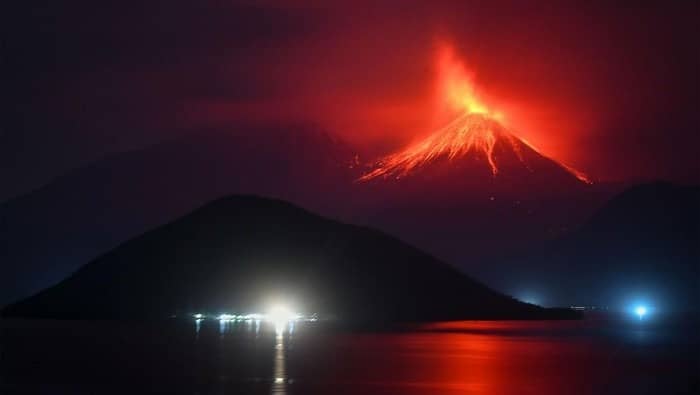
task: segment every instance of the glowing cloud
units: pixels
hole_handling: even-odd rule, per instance
[[[468,113],[491,114],[489,107],[478,97],[474,81],[475,77],[474,73],[467,70],[463,63],[457,59],[451,47],[443,46],[439,51],[437,56],[438,86],[439,95],[452,110]]]

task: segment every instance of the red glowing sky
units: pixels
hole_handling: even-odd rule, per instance
[[[17,4],[8,50],[14,77],[8,90],[15,99],[9,110],[9,131],[0,135],[0,175],[5,181],[0,197],[15,194],[77,165],[115,151],[134,148],[207,127],[225,127],[240,119],[315,121],[374,155],[385,154],[431,131],[442,122],[439,59],[440,48],[448,44],[466,70],[484,102],[499,109],[517,133],[545,153],[602,180],[632,180],[657,178],[699,182],[697,157],[699,84],[698,6],[689,2],[650,1],[618,6],[602,2],[587,3],[510,1],[475,2],[453,1],[292,2],[282,7],[274,2],[171,2],[167,9],[152,4],[135,10],[115,1],[97,5],[85,1],[70,5],[55,4],[39,11]]]
[[[649,164],[670,151],[684,151],[677,144],[697,125],[696,92],[697,79],[683,61],[698,61],[684,45],[672,41],[685,32],[671,21],[680,10],[671,8],[662,13],[652,6],[615,10],[601,6],[533,5],[518,2],[476,6],[450,3],[419,4],[412,8],[385,4],[359,9],[326,10],[333,16],[323,35],[291,45],[278,60],[279,51],[273,51],[263,66],[265,77],[278,81],[283,93],[280,97],[242,106],[224,101],[204,104],[205,118],[224,120],[258,110],[262,117],[280,116],[280,110],[290,116],[314,119],[353,142],[366,145],[373,153],[385,153],[429,132],[446,120],[435,103],[445,98],[440,91],[441,74],[438,53],[447,44],[465,67],[481,97],[505,115],[507,123],[522,137],[552,157],[580,168],[603,180],[668,176],[676,169],[658,175]],[[692,175],[692,170],[680,164],[681,177]],[[668,134],[670,140],[656,142],[658,135]],[[678,68],[687,79],[679,82]]]

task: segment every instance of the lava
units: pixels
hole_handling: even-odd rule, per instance
[[[404,176],[416,168],[444,155],[451,159],[466,154],[471,151],[483,152],[487,158],[491,171],[495,175],[499,172],[493,153],[494,147],[499,138],[504,137],[511,143],[515,151],[519,152],[517,145],[512,142],[509,134],[503,133],[504,129],[498,122],[484,114],[466,112],[456,119],[424,140],[401,151],[383,158],[377,164],[375,169],[361,177],[360,180],[368,180],[376,177],[393,175],[397,178]]]
[[[373,169],[360,177],[358,181],[367,181],[378,177],[389,178],[402,178],[417,169],[439,158],[446,158],[450,160],[472,153],[484,155],[494,177],[499,173],[498,163],[494,154],[494,149],[497,143],[502,142],[514,152],[522,164],[530,169],[523,157],[521,147],[525,146],[546,157],[583,182],[592,183],[586,175],[568,166],[549,158],[530,144],[517,137],[502,123],[503,115],[493,110],[484,103],[477,94],[473,80],[473,74],[467,72],[463,65],[455,59],[451,50],[443,48],[438,61],[438,93],[450,110],[459,114],[445,126],[437,130],[424,139],[396,153],[383,157],[373,165]]]
[[[465,112],[450,123],[432,134],[425,139],[414,144],[399,152],[386,156],[375,163],[374,169],[361,176],[359,181],[366,181],[379,177],[385,177],[402,178],[417,169],[439,158],[445,157],[450,160],[464,156],[470,153],[481,154],[485,156],[494,177],[499,173],[498,163],[494,154],[494,148],[498,142],[503,142],[513,151],[524,166],[529,167],[522,155],[522,145],[526,146],[545,157],[542,153],[530,144],[512,134],[502,123],[488,114]],[[591,183],[590,179],[583,173],[569,166],[548,158],[581,181],[587,183]]]

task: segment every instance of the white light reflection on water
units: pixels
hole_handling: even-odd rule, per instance
[[[254,332],[256,340],[262,336],[267,336],[273,333],[275,337],[272,370],[270,393],[277,395],[284,395],[288,393],[287,386],[292,381],[288,378],[286,369],[287,357],[286,352],[287,344],[291,339],[295,326],[293,321],[285,322],[269,322],[263,327],[263,322],[260,320],[249,320],[241,322],[235,321],[226,321],[219,321],[218,331],[219,339],[224,340],[236,326],[242,325],[245,331]],[[197,319],[195,322],[195,339],[199,339],[203,319]]]
[[[201,331],[201,324],[202,320],[201,318],[195,320],[195,341],[199,339],[200,329]]]
[[[223,321],[219,321],[219,332],[220,338],[223,338],[227,329],[228,323],[229,322]]]
[[[279,395],[287,393],[287,380],[285,364],[286,364],[285,347],[285,340],[284,338],[285,326],[276,325],[276,334],[275,351],[273,363],[273,380],[271,388],[271,394],[277,394]]]

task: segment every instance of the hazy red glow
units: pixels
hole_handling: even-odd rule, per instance
[[[586,171],[597,180],[617,180],[633,177],[685,177],[692,172],[688,165],[690,144],[677,145],[675,141],[694,139],[687,129],[695,128],[697,93],[695,68],[685,60],[698,58],[680,38],[695,26],[688,8],[663,4],[631,13],[601,4],[572,7],[560,2],[534,8],[528,2],[437,2],[400,8],[379,2],[374,7],[329,7],[319,32],[299,41],[251,53],[246,59],[221,68],[229,73],[216,81],[236,87],[234,74],[258,81],[269,93],[245,102],[214,97],[188,103],[187,110],[193,121],[228,125],[232,119],[255,116],[263,120],[291,118],[316,122],[358,148],[361,160],[371,160],[395,151],[448,123],[457,116],[440,93],[433,53],[437,41],[454,44],[454,56],[463,60],[467,66],[463,71],[473,83],[475,98],[492,112],[506,115],[500,122],[552,158]],[[683,23],[667,23],[682,14]]]
[[[503,125],[504,115],[480,98],[474,79],[474,74],[467,71],[463,63],[458,61],[450,47],[443,47],[439,52],[437,58],[438,67],[437,90],[441,102],[449,111],[456,112],[456,117],[445,126],[440,128],[424,139],[396,153],[383,157],[375,164],[375,168],[361,177],[360,180],[365,181],[379,177],[390,177],[401,178],[415,169],[445,155],[450,160],[466,155],[471,152],[485,155],[492,173],[495,177],[500,171],[494,153],[494,148],[497,142],[502,141],[509,145],[523,164],[527,166],[522,156],[519,143],[521,142],[543,155],[548,156],[530,144],[515,136],[512,130]],[[590,183],[590,179],[585,174],[559,162],[554,161],[583,182]]]
[[[462,62],[457,59],[453,49],[449,46],[443,45],[440,49],[437,56],[437,65],[438,75],[437,79],[438,93],[439,97],[452,109],[456,111],[467,113],[487,114],[495,118],[499,118],[499,113],[488,107],[484,101],[478,96],[475,80],[475,73],[468,71]]]
[[[542,151],[603,181],[635,181],[659,179],[697,183],[700,176],[697,157],[700,91],[697,71],[700,67],[697,45],[699,9],[695,2],[644,1],[623,8],[613,2],[536,2],[497,0],[485,2],[446,0],[415,2],[376,1],[330,2],[244,2],[231,1],[169,2],[167,8],[154,3],[137,11],[110,0],[103,2],[52,2],[39,16],[29,2],[13,2],[9,55],[12,80],[6,90],[11,102],[9,125],[0,145],[0,200],[30,191],[62,173],[110,153],[134,149],[209,128],[236,129],[240,120],[315,122],[355,146],[365,161],[395,150],[454,119],[436,111],[435,61],[431,56],[436,40],[454,43],[454,53],[469,65],[468,73],[478,82],[477,98],[507,115],[506,124]]]
[[[408,395],[459,394],[539,394],[543,395],[573,393],[588,393],[593,388],[609,388],[611,375],[640,374],[658,369],[658,362],[651,358],[645,358],[632,364],[610,364],[611,352],[606,343],[597,343],[580,336],[541,336],[542,330],[553,330],[557,333],[568,333],[582,326],[577,322],[548,322],[545,326],[540,322],[486,321],[442,323],[420,327],[426,331],[397,334],[365,334],[346,336],[323,343],[323,347],[328,351],[323,357],[305,365],[305,371],[316,373],[319,378],[318,386],[330,393],[336,390],[339,383],[360,393],[398,393]],[[328,372],[327,377],[317,372]],[[334,378],[326,382],[326,377]]]

